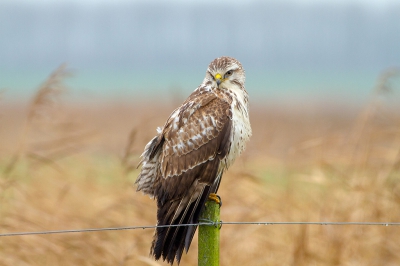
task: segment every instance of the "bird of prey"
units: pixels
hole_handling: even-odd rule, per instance
[[[216,193],[219,187],[223,173],[243,150],[252,133],[249,119],[248,106],[248,94],[245,88],[245,72],[240,62],[232,57],[220,57],[213,60],[208,66],[204,80],[201,84],[187,99],[181,106],[173,111],[162,128],[157,129],[157,135],[147,144],[141,157],[141,171],[135,183],[138,185],[137,190],[149,195],[157,200],[157,225],[198,224],[199,216],[208,198],[218,201]],[[179,264],[184,249],[188,251],[197,226],[183,226],[179,227],[158,227],[155,232],[150,253],[157,260],[161,258],[172,265],[175,258]]]

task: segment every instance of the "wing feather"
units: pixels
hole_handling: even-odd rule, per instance
[[[188,170],[215,157],[218,151],[220,138],[217,138],[230,118],[226,114],[226,110],[230,110],[229,104],[216,97],[210,101],[209,97],[205,105],[193,112],[185,124],[180,125],[178,117],[171,119],[164,129],[164,136],[165,140],[162,157],[161,166],[163,178],[179,175]],[[190,111],[184,108],[182,115]],[[176,126],[177,123],[181,126]]]

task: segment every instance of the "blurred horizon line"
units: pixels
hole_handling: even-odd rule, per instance
[[[400,66],[399,34],[400,16],[400,3],[389,9],[376,9],[366,8],[360,3],[342,5],[326,4],[303,4],[291,2],[269,2],[251,1],[251,3],[226,5],[220,2],[212,6],[198,3],[175,4],[155,2],[125,2],[119,5],[110,3],[87,7],[72,3],[41,5],[2,2],[0,10],[0,34],[4,41],[0,43],[0,88],[9,88],[9,92],[18,95],[29,94],[60,62],[67,62],[69,66],[78,71],[78,75],[69,81],[74,91],[105,96],[118,95],[122,97],[132,94],[163,95],[171,88],[179,88],[186,96],[202,82],[207,65],[212,59],[224,55],[235,57],[243,64],[246,70],[248,88],[255,97],[289,98],[338,97],[364,100],[373,87],[380,72],[389,67]]]

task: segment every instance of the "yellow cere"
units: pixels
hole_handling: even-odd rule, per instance
[[[221,73],[220,75],[219,73],[215,75],[215,79],[221,79],[222,78]]]

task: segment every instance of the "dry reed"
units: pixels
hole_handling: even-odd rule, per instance
[[[81,127],[65,111],[62,104],[61,96],[67,91],[67,87],[63,83],[64,79],[72,75],[67,69],[64,63],[52,73],[38,89],[28,107],[25,122],[18,141],[18,145],[14,154],[4,168],[3,173],[5,176],[9,176],[15,168],[21,158],[25,157],[29,158],[31,162],[46,164],[60,171],[56,161],[80,150],[82,145],[86,138],[92,135],[86,131],[82,131]]]
[[[224,176],[219,193],[223,200],[221,215],[223,221],[285,221],[400,222],[400,119],[398,113],[386,113],[384,103],[378,109],[374,100],[390,87],[385,75],[379,86],[379,92],[358,116],[354,114],[344,116],[340,113],[320,111],[316,114],[300,110],[282,110],[257,107],[251,110],[254,135],[245,153]],[[160,105],[156,112],[141,112],[145,107],[140,105],[122,106],[118,104],[111,107],[78,109],[84,127],[97,128],[98,142],[90,142],[77,136],[78,142],[72,135],[64,136],[58,131],[58,138],[47,139],[47,134],[23,134],[24,149],[20,153],[28,154],[29,149],[49,150],[70,142],[81,145],[81,152],[59,162],[62,172],[49,167],[25,167],[30,159],[22,155],[7,172],[12,154],[2,154],[0,181],[4,184],[12,172],[12,186],[1,186],[0,232],[32,231],[143,225],[155,224],[155,201],[136,192],[132,185],[138,171],[133,168],[146,142],[154,135],[156,126],[161,125],[172,109]],[[289,225],[257,226],[225,225],[221,231],[221,265],[400,265],[399,228],[371,226],[319,226]],[[162,262],[155,262],[148,257],[153,230],[133,230],[55,235],[7,237],[0,238],[0,265],[166,265]],[[183,256],[182,265],[196,265],[197,256],[195,239],[189,253]],[[41,111],[29,111],[31,121],[43,116]],[[12,136],[2,135],[3,142]],[[98,148],[93,152],[93,146],[103,146]],[[31,131],[33,122],[28,122]]]

